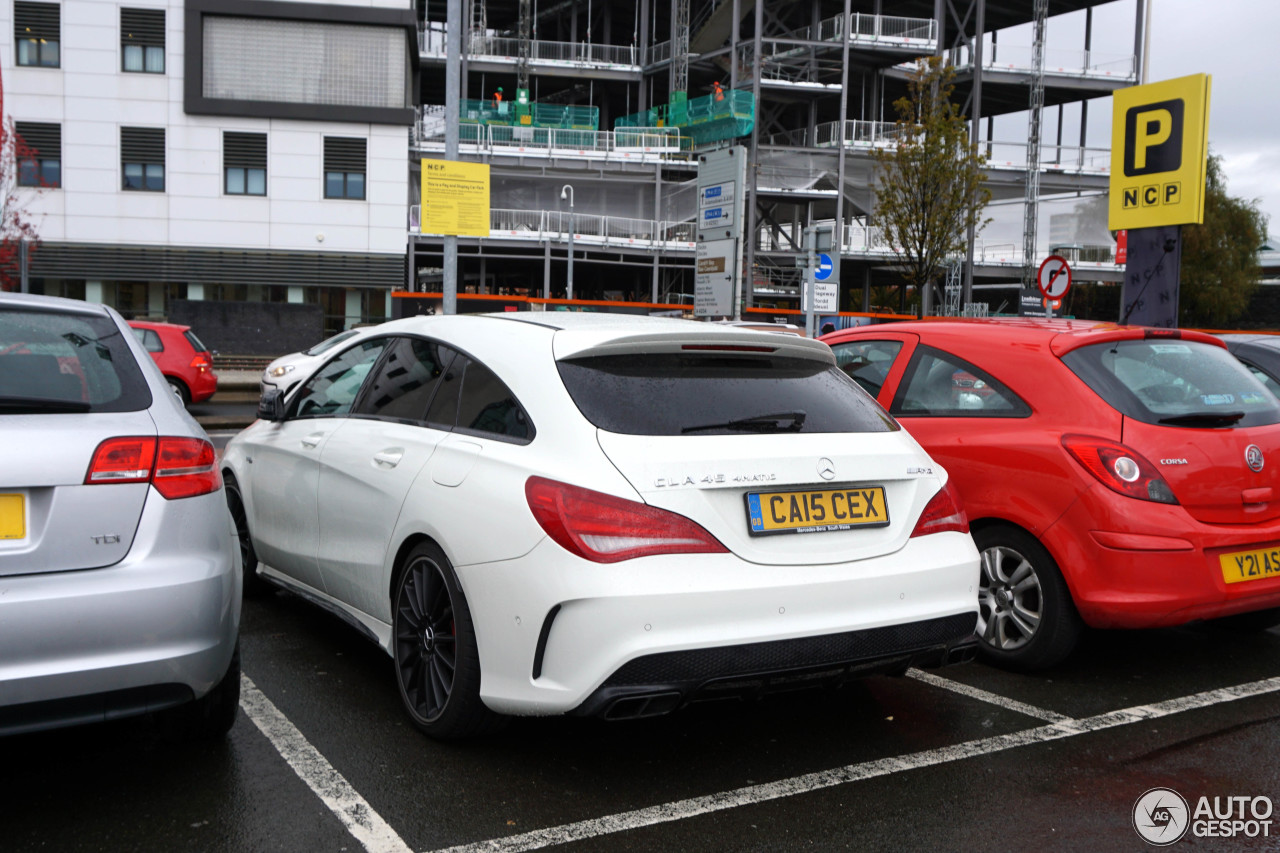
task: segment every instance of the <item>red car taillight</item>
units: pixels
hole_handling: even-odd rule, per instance
[[[948,482],[944,487],[935,494],[926,506],[911,534],[912,538],[919,536],[949,531],[968,533],[970,529],[966,513],[961,509],[958,495],[952,483]]]
[[[1171,489],[1154,466],[1140,454],[1120,443],[1094,437],[1079,435],[1064,435],[1061,440],[1062,445],[1098,480],[1117,493],[1138,499],[1170,504],[1178,503]]]
[[[536,520],[551,538],[571,553],[594,562],[609,563],[659,554],[726,553],[727,549],[704,529],[683,516],[643,504],[539,477],[531,477],[526,483],[526,498]]]
[[[201,372],[205,370],[211,369],[212,365],[211,359],[207,353],[196,353],[191,362],[190,367]]]
[[[178,499],[211,493],[221,488],[222,482],[212,444],[203,439],[179,437],[118,437],[103,441],[95,451],[84,481],[86,485],[149,482],[167,499]]]

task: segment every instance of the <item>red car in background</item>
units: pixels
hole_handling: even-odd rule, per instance
[[[1082,626],[1140,628],[1214,619],[1233,627],[1263,629],[1280,623],[1280,403],[1214,337],[1201,333],[1090,322],[1012,319],[933,320],[858,327],[825,335],[841,367],[880,402],[954,478],[982,558],[978,631],[985,657],[1013,668],[1036,669],[1059,662],[1072,650]]]
[[[212,354],[188,326],[165,323],[141,321],[128,321],[135,335],[154,359],[170,385],[186,405],[201,402],[212,396],[217,388],[217,377],[213,370]]]

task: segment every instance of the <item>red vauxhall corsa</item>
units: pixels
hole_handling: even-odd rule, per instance
[[[211,353],[190,328],[184,325],[142,321],[128,321],[135,335],[156,362],[170,385],[186,405],[204,401],[216,392],[217,378],[214,372]]]
[[[1014,668],[1035,669],[1053,665],[1071,652],[1082,626],[1131,628],[1170,626],[1197,620],[1219,620],[1234,627],[1263,629],[1280,623],[1280,404],[1217,339],[1201,333],[1100,323],[1026,319],[911,321],[841,330],[824,336],[844,370],[889,410],[951,476],[959,489],[982,560],[978,629],[985,657]]]

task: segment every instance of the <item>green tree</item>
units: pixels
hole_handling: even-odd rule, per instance
[[[1267,236],[1267,217],[1258,208],[1257,200],[1248,200],[1228,195],[1220,156],[1211,154],[1207,163],[1203,224],[1184,226],[1182,230],[1179,300],[1179,326],[1222,328],[1241,317],[1257,287],[1262,272],[1256,256]]]
[[[963,255],[967,248],[967,231],[971,225],[980,231],[990,220],[981,218],[990,196],[983,167],[986,159],[971,142],[968,122],[952,99],[955,71],[935,56],[920,61],[908,80],[908,94],[893,103],[897,114],[894,146],[875,151],[879,170],[875,193],[877,218],[890,244],[900,251],[904,284],[919,289],[933,285],[948,259]]]

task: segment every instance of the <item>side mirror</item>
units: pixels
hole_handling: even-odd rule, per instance
[[[259,401],[257,415],[258,419],[274,422],[285,420],[285,406],[284,393],[279,389],[273,388],[265,391]]]

